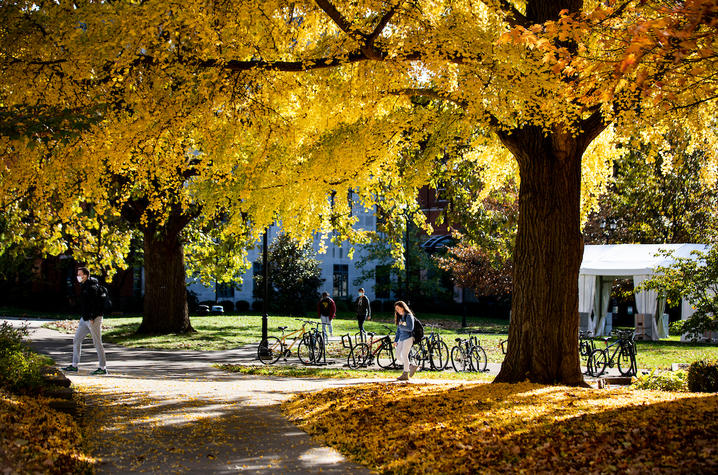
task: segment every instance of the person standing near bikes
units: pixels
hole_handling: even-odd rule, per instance
[[[356,312],[358,323],[359,331],[363,334],[365,333],[364,326],[364,320],[371,320],[371,311],[370,302],[367,296],[366,298],[364,289],[360,288],[358,292],[358,297],[355,303],[356,307]]]
[[[407,381],[416,371],[419,367],[409,363],[409,353],[414,341],[413,332],[415,320],[413,314],[405,302],[401,301],[397,301],[394,305],[395,311],[395,322],[397,326],[394,345],[397,351],[397,361],[403,365],[403,374],[397,379],[400,381]]]
[[[336,304],[329,296],[328,292],[324,291],[318,304],[318,315],[322,324],[322,334],[325,344],[327,344],[327,326],[329,330],[329,335],[333,335],[332,321],[336,316]]]

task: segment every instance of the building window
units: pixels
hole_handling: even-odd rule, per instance
[[[348,297],[348,283],[349,279],[348,272],[348,265],[344,264],[335,264],[333,267],[333,297]]]
[[[390,298],[390,265],[380,265],[375,267],[375,297],[379,299],[386,299]]]
[[[216,297],[219,301],[219,299],[233,299],[234,297],[235,289],[233,283],[216,283]]]

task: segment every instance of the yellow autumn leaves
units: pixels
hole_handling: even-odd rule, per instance
[[[542,386],[531,384],[452,385],[448,386],[376,383],[300,395],[282,406],[285,414],[307,432],[339,450],[350,458],[382,473],[473,473],[538,472],[567,473],[571,471],[641,473],[653,471],[688,473],[710,472],[718,469],[718,448],[714,445],[718,434],[718,396],[621,389],[603,390]]]
[[[0,461],[4,468],[9,468],[11,473],[48,473],[52,474],[85,473],[90,469],[93,460],[84,454],[81,445],[82,439],[78,425],[72,417],[49,408],[47,398],[32,396],[24,396],[12,395],[0,389],[0,454]]]

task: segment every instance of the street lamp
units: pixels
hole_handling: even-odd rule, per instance
[[[262,255],[263,263],[263,275],[264,291],[263,304],[262,327],[262,341],[267,341],[268,325],[268,311],[269,289],[268,255],[268,227],[264,230],[263,241],[263,257]]]

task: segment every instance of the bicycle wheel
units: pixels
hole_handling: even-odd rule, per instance
[[[410,365],[416,366],[424,370],[424,362],[425,360],[423,347],[420,345],[415,345],[410,349],[408,357]]]
[[[390,369],[394,368],[395,364],[395,359],[392,344],[384,342],[377,352],[376,356],[378,365],[384,369]]]
[[[634,376],[636,373],[635,363],[635,359],[629,347],[623,347],[619,350],[618,359],[618,363],[617,361],[619,371],[622,376]]]
[[[279,339],[275,337],[269,337],[265,340],[263,339],[258,346],[257,355],[258,359],[264,364],[273,364],[279,359],[283,352],[281,343]]]
[[[468,358],[465,350],[463,346],[456,346],[452,348],[450,355],[452,366],[456,372],[463,372],[467,370],[468,366]]]
[[[319,345],[321,337],[317,337],[317,335],[305,334],[298,346],[297,352],[300,361],[305,365],[316,364],[321,359],[322,353],[321,345]]]
[[[319,363],[324,356],[325,348],[325,344],[321,332],[314,335],[315,358],[314,363]]]
[[[348,356],[347,360],[347,364],[349,368],[354,369],[365,365],[369,357],[370,350],[368,345],[364,343],[360,343],[352,348]]]
[[[429,353],[430,365],[433,370],[441,371],[448,365],[449,357],[449,351],[448,347],[444,341],[440,340],[436,340],[429,348]]]
[[[587,364],[587,371],[590,376],[597,377],[604,373],[607,365],[607,359],[606,352],[601,349],[596,349],[590,354]]]
[[[475,371],[482,372],[486,371],[487,363],[487,356],[485,350],[480,346],[476,346],[471,349],[470,357],[470,361]]]

